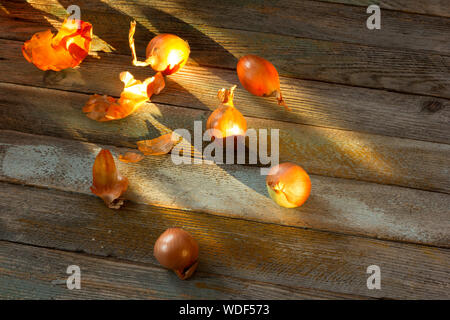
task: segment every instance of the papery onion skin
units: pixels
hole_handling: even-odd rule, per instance
[[[190,277],[195,270],[198,264],[199,247],[195,239],[186,231],[180,228],[170,228],[160,235],[160,236],[155,243],[154,248],[154,255],[158,262],[165,267],[174,271],[180,279],[184,280]]]
[[[139,80],[135,79],[133,75],[127,71],[128,72],[121,72],[120,77],[121,80],[124,84],[124,88],[119,99],[118,100],[110,96],[94,94],[89,99],[82,110],[88,118],[101,122],[122,119],[133,113],[142,105],[154,94],[158,94],[165,86],[164,78],[160,72],[157,73],[152,77],[146,79],[142,82]]]
[[[293,163],[286,162],[288,163],[282,163],[271,168],[266,178],[266,184],[270,197],[280,206],[288,208],[293,208],[301,206],[309,197],[311,190],[311,184],[310,177],[303,168]]]
[[[163,155],[169,153],[177,143],[179,139],[174,137],[173,133],[167,133],[156,138],[149,140],[142,140],[137,142],[138,149],[145,155]]]
[[[230,90],[224,89],[219,90],[218,95],[219,100],[222,102],[222,105],[214,111],[209,117],[206,124],[206,129],[209,130],[213,138],[219,140],[231,137],[244,136],[247,130],[247,122],[243,115],[234,106],[233,101],[234,91],[237,86],[233,86]]]
[[[79,20],[74,22],[66,19],[63,23],[56,36],[49,30],[36,33],[30,40],[26,41],[22,47],[22,52],[27,61],[34,64],[38,68],[44,71],[49,70],[58,71],[69,68],[75,68],[81,63],[88,54],[90,49],[92,38],[92,25],[87,22]]]
[[[144,157],[144,155],[138,153],[132,152],[126,152],[126,153],[122,155],[121,153],[119,156],[119,160],[125,163],[135,163],[141,161]]]
[[[147,59],[152,57],[153,61],[151,65],[154,70],[162,72],[165,75],[169,75],[177,72],[185,65],[189,57],[190,52],[190,48],[187,42],[176,35],[170,34],[160,34],[153,38],[149,43],[146,49],[146,55]]]
[[[289,109],[282,97],[280,88],[279,75],[272,63],[265,59],[255,55],[247,55],[240,58],[237,64],[237,73],[240,81],[244,88],[251,93],[257,96],[269,96],[276,95],[279,105],[283,105],[288,111]]]

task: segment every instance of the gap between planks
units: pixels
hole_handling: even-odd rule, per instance
[[[288,112],[276,105],[275,98],[254,97],[239,86],[235,98],[236,106],[246,116],[325,127],[435,142],[450,143],[450,100],[423,96],[401,94],[371,89],[366,89],[294,79],[281,78],[283,94],[293,111]],[[4,82],[90,93],[107,94],[118,97],[124,86],[119,79],[120,72],[128,70],[134,74],[136,78],[142,80],[150,76],[148,68],[138,68],[130,66],[129,56],[103,54],[101,59],[87,58],[79,69],[70,69],[58,72],[42,72],[23,58],[20,50],[21,42],[0,39],[0,55],[6,59],[0,61],[0,81]],[[229,70],[190,66],[186,66],[176,74],[166,78],[166,86],[162,94],[151,97],[153,102],[161,103],[205,110],[215,109],[218,104],[216,93],[221,87],[230,87],[239,82],[235,71]],[[102,75],[101,81],[98,74]]]
[[[299,163],[310,173],[325,176],[339,177],[448,193],[450,189],[450,183],[446,169],[450,155],[450,145],[425,142],[308,126],[283,122],[247,117],[248,127],[256,129],[267,129],[276,128],[280,129],[280,161],[291,161]],[[203,131],[208,114],[206,111],[147,103],[134,114],[124,120],[99,123],[88,119],[81,111],[81,107],[88,99],[88,95],[75,93],[0,83],[0,92],[3,96],[0,102],[1,129],[6,129],[106,144],[136,148],[136,141],[155,137],[179,128],[186,128],[192,135],[194,130],[194,121],[201,121]]]
[[[194,279],[190,281],[180,281],[168,271],[156,266],[134,262],[120,260],[116,258],[95,256],[22,244],[0,241],[0,267],[2,271],[0,278],[0,296],[7,299],[148,299],[369,299],[371,298],[329,292],[304,288],[294,288],[227,276],[197,272]],[[75,263],[81,267],[81,290],[67,290],[66,285],[67,273],[66,268]],[[43,273],[43,264],[45,268]]]
[[[450,45],[447,40],[446,35],[450,27],[450,21],[445,18],[390,11],[385,11],[382,18],[383,22],[382,30],[371,31],[366,28],[366,21],[369,16],[364,8],[333,3],[288,0],[259,5],[250,0],[221,3],[206,1],[159,1],[137,0],[132,2],[126,1],[107,1],[103,2],[88,0],[75,1],[80,6],[84,16],[88,21],[98,15],[118,16],[151,24],[164,32],[168,24],[175,22],[194,29],[197,25],[207,25],[227,29],[233,29],[316,39],[399,49],[450,54]],[[6,9],[22,17],[33,20],[44,20],[43,16],[66,17],[65,8],[59,4],[55,5],[42,0],[31,0],[25,5],[12,2],[5,4]]]
[[[394,50],[306,39],[298,39],[290,37],[231,30],[224,30],[203,26],[196,28],[181,24],[165,25],[165,31],[179,34],[188,40],[192,49],[190,62],[194,61],[201,65],[235,69],[238,58],[248,53],[259,54],[274,63],[281,75],[298,78],[363,87],[441,97],[450,97],[449,88],[448,67],[450,63],[450,57],[433,54]],[[92,22],[100,27],[96,29],[99,34],[106,36],[105,41],[95,36],[92,46],[99,51],[106,46],[106,41],[116,48],[118,53],[129,56],[128,36],[129,18],[121,18],[113,23],[114,27],[122,31],[110,36],[109,29],[100,30],[112,22],[110,15],[100,16],[94,14]],[[0,37],[9,39],[25,41],[29,39],[33,33],[44,30],[50,26],[48,22],[35,23],[5,18],[0,33]],[[144,22],[142,27],[139,23],[135,39],[138,55],[145,55],[145,49],[149,40],[158,32],[151,24]],[[106,21],[96,21],[101,18]]]
[[[450,196],[446,194],[423,191],[398,187],[311,175],[313,188],[311,196],[302,207],[295,209],[287,209],[279,207],[268,197],[265,184],[265,177],[260,175],[260,168],[237,165],[174,165],[169,156],[147,157],[137,164],[126,164],[116,161],[119,171],[130,179],[130,187],[125,195],[126,199],[139,203],[153,204],[158,206],[205,212],[215,215],[241,218],[251,220],[351,234],[361,234],[382,239],[419,243],[448,247],[450,243],[448,211]],[[91,184],[92,164],[101,147],[97,145],[56,138],[31,135],[3,130],[0,134],[0,180],[31,185],[41,186],[91,195],[89,188]],[[113,154],[122,153],[129,149],[112,148]]]
[[[10,200],[2,205],[3,213],[0,220],[4,224],[2,236],[9,241],[19,241],[41,246],[52,247],[150,264],[158,263],[151,254],[155,239],[167,228],[176,226],[183,227],[199,241],[200,251],[199,273],[219,274],[291,287],[315,289],[380,298],[428,298],[443,299],[448,295],[450,254],[449,250],[383,241],[252,222],[221,217],[206,214],[128,203],[119,211],[112,212],[100,201],[94,201],[92,196],[0,183],[0,193],[11,194]],[[368,290],[366,286],[366,267],[373,264],[380,265],[382,272],[382,290]]]

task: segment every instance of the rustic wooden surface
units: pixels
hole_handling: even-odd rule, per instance
[[[382,9],[382,30],[370,31],[365,28],[367,0],[267,1],[236,0],[217,3],[205,0],[117,1],[14,0],[0,2],[0,190],[0,274],[0,298],[77,299],[214,299],[360,299],[385,298],[450,299],[450,40],[450,8],[445,0],[419,1],[376,1]],[[114,155],[137,147],[135,141],[159,136],[163,131],[185,128],[192,131],[194,119],[205,123],[210,111],[217,107],[216,90],[239,83],[234,69],[238,58],[247,53],[259,54],[272,61],[281,74],[281,89],[293,112],[286,112],[270,99],[253,97],[238,85],[235,103],[252,128],[280,128],[280,160],[299,162],[312,176],[312,195],[303,207],[291,210],[278,207],[268,197],[260,166],[238,165],[173,165],[169,156],[147,157],[137,164],[116,163],[130,182],[126,205],[119,211],[110,210],[90,192],[92,162],[101,147],[108,147]],[[189,41],[192,51],[188,64],[178,73],[167,78],[166,89],[129,118],[100,124],[85,117],[81,109],[91,93],[119,96],[122,88],[118,73],[128,70],[141,80],[153,74],[149,68],[132,68],[127,38],[129,22],[137,20],[136,43],[138,55],[142,57],[147,43],[156,33],[176,33]],[[43,73],[24,59],[19,48],[33,33],[59,26],[70,4],[79,4],[83,18],[94,25],[94,48],[102,50],[99,58],[88,57],[78,69]],[[184,227],[200,242],[199,270],[191,280],[183,282],[156,262],[152,250],[155,240],[167,227]],[[82,291],[65,289],[66,269],[69,264],[79,264],[82,270]],[[366,267],[373,264],[381,266],[382,290],[367,290]]]

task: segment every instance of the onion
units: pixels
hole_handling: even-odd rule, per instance
[[[145,66],[149,65],[156,71],[161,72],[165,75],[170,75],[180,70],[188,60],[190,52],[190,48],[187,42],[176,35],[170,34],[161,34],[154,37],[149,43],[146,49],[146,60],[143,62],[137,60],[134,43],[134,36],[136,23],[134,20],[131,24],[129,34],[129,44],[132,52],[133,60],[133,65],[138,66]]]
[[[210,133],[214,139],[224,139],[230,137],[244,136],[247,129],[247,124],[244,117],[234,106],[233,101],[235,86],[233,86],[230,90],[224,89],[219,90],[218,95],[219,100],[222,102],[222,106],[216,109],[209,117],[206,124],[206,129],[211,130]]]
[[[282,163],[271,168],[266,179],[266,184],[270,197],[280,206],[288,208],[300,207],[309,197],[311,189],[311,182],[309,177],[305,170],[299,166],[293,163]]]
[[[93,183],[91,187],[91,192],[103,199],[105,203],[109,208],[118,209],[123,204],[123,200],[119,197],[128,189],[128,178],[121,176],[117,170],[114,160],[109,150],[102,149],[96,157],[93,167]]]
[[[282,97],[279,80],[279,76],[277,71],[273,64],[266,60],[256,55],[247,55],[240,58],[237,64],[237,73],[241,83],[247,91],[257,96],[271,96],[275,94],[278,100],[278,104],[284,106],[286,110],[291,110],[286,104]]]
[[[157,240],[154,247],[154,255],[161,265],[174,271],[180,279],[184,280],[192,276],[197,267],[199,250],[196,240],[186,231],[180,228],[170,228],[163,232]]]

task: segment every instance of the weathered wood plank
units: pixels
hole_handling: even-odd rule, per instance
[[[235,95],[236,105],[244,115],[319,126],[429,141],[450,143],[450,100],[431,97],[393,93],[384,91],[366,89],[285,78],[281,78],[283,93],[293,112],[287,112],[277,106],[273,98],[262,98],[253,96],[240,87]],[[87,58],[79,69],[57,72],[43,72],[27,62],[21,55],[20,43],[6,40],[0,40],[0,77],[0,81],[81,92],[106,94],[119,96],[123,86],[119,79],[119,73],[128,69],[139,79],[144,79],[152,74],[148,68],[134,68],[129,65],[129,57],[116,55],[103,55],[101,59]],[[208,110],[215,109],[218,103],[216,93],[218,89],[239,83],[236,73],[230,70],[186,66],[177,74],[167,78],[166,87],[162,93],[151,98],[156,102]]]
[[[119,170],[130,179],[130,187],[124,197],[138,203],[149,203],[159,206],[206,212],[217,215],[346,233],[449,247],[450,243],[449,209],[450,195],[391,186],[360,182],[352,180],[329,178],[312,175],[312,193],[305,205],[296,209],[287,209],[279,207],[268,197],[265,182],[265,176],[261,176],[259,168],[246,166],[234,165],[188,164],[174,165],[170,156],[147,157],[137,164],[125,164],[116,160]],[[91,194],[89,189],[92,179],[92,165],[100,147],[96,145],[55,138],[4,131],[0,133],[0,180],[82,193]],[[121,148],[112,154],[127,151]]]
[[[283,1],[256,3],[250,0],[237,0],[220,3],[194,0],[158,0],[154,1],[142,0],[130,2],[125,0],[103,1],[82,0],[78,1],[62,1],[32,0],[18,6],[14,1],[4,4],[7,10],[15,15],[25,19],[40,19],[46,15],[61,16],[64,12],[64,8],[72,4],[80,5],[84,17],[105,13],[109,15],[116,14],[140,21],[148,21],[157,28],[164,29],[167,23],[173,21],[190,25],[194,28],[198,25],[207,25],[218,27],[287,35],[298,37],[397,48],[405,50],[429,51],[450,54],[450,45],[447,34],[450,29],[450,21],[446,18],[413,14],[391,11],[384,11],[382,32],[374,32],[366,28],[367,15],[365,8],[338,4],[307,1],[283,0]],[[34,12],[39,12],[41,17],[35,17]]]
[[[358,86],[369,87],[436,96],[450,97],[449,72],[450,58],[442,55],[370,47],[345,43],[340,43],[229,29],[224,29],[201,25],[195,27],[182,23],[173,22],[169,20],[161,31],[149,22],[142,21],[135,35],[138,54],[145,55],[145,49],[148,42],[156,33],[163,32],[176,33],[189,41],[192,50],[190,62],[202,65],[235,69],[238,58],[249,53],[261,55],[274,63],[281,75]],[[128,43],[127,33],[130,17],[94,13],[89,17],[96,31],[103,40],[94,42],[94,47],[100,47],[105,41],[115,48],[117,53],[130,56]],[[5,17],[0,23],[0,38],[24,41],[30,38],[33,33],[50,28],[48,21],[34,23]],[[130,66],[130,58],[125,62]]]
[[[411,187],[419,189],[450,192],[450,183],[447,170],[449,166],[450,145],[446,145],[338,130],[247,117],[248,127],[258,130],[276,128],[280,130],[279,151],[281,161],[293,161],[302,165],[309,173]],[[154,126],[165,127],[172,129],[186,128],[194,137],[194,121],[201,121],[205,131],[205,123],[209,113],[205,111],[150,103],[143,106],[138,112],[124,120],[105,123],[100,123],[90,120],[81,112],[81,108],[89,98],[83,94],[7,84],[0,84],[0,129],[14,130],[35,134],[48,135],[84,141],[136,148],[136,141],[157,137],[164,133],[157,130]],[[203,142],[204,148],[209,143]]]
[[[368,7],[370,5],[374,4],[379,5],[381,9],[395,10],[407,12],[440,16],[446,17],[450,17],[450,8],[449,4],[447,0],[429,0],[425,1],[419,0],[319,0],[317,1],[324,1],[334,3],[338,3],[345,4]]]
[[[317,291],[316,296],[324,298],[332,296],[339,297],[342,293],[374,297],[397,298],[430,298],[443,299],[449,297],[450,273],[450,254],[449,249],[403,244],[274,225],[257,223],[238,219],[229,219],[206,214],[153,207],[128,203],[119,211],[112,212],[101,203],[89,196],[0,183],[0,194],[9,196],[10,201],[1,203],[2,214],[0,220],[4,226],[0,236],[5,239],[38,245],[153,264],[157,263],[152,254],[154,240],[168,227],[181,226],[190,232],[199,242],[200,252],[198,273],[185,286],[168,271],[148,272],[148,277],[160,278],[156,288],[150,284],[154,281],[142,281],[145,288],[156,290],[169,280],[168,292],[179,292],[178,288],[190,288],[202,282],[217,283],[217,287],[238,290],[239,294],[258,295],[257,289],[252,289],[251,283],[238,284],[233,280],[218,278],[215,274],[266,282],[291,287],[277,290],[269,288],[267,294],[276,298],[292,292],[294,297],[314,295],[313,289],[333,291],[337,293]],[[382,275],[381,290],[368,290],[366,286],[366,267],[373,264],[380,266]],[[212,274],[205,282],[205,274]],[[78,264],[78,258],[71,263]],[[60,272],[65,270],[64,262]],[[84,262],[79,262],[82,270]]]
[[[242,279],[202,273],[198,272],[192,281],[179,281],[175,275],[161,268],[150,265],[134,264],[124,261],[94,257],[80,254],[23,245],[0,241],[0,298],[5,299],[179,299],[348,299],[356,299],[360,297],[317,290],[293,288]],[[81,290],[70,290],[66,288],[67,267],[71,265],[79,265],[81,272]]]

